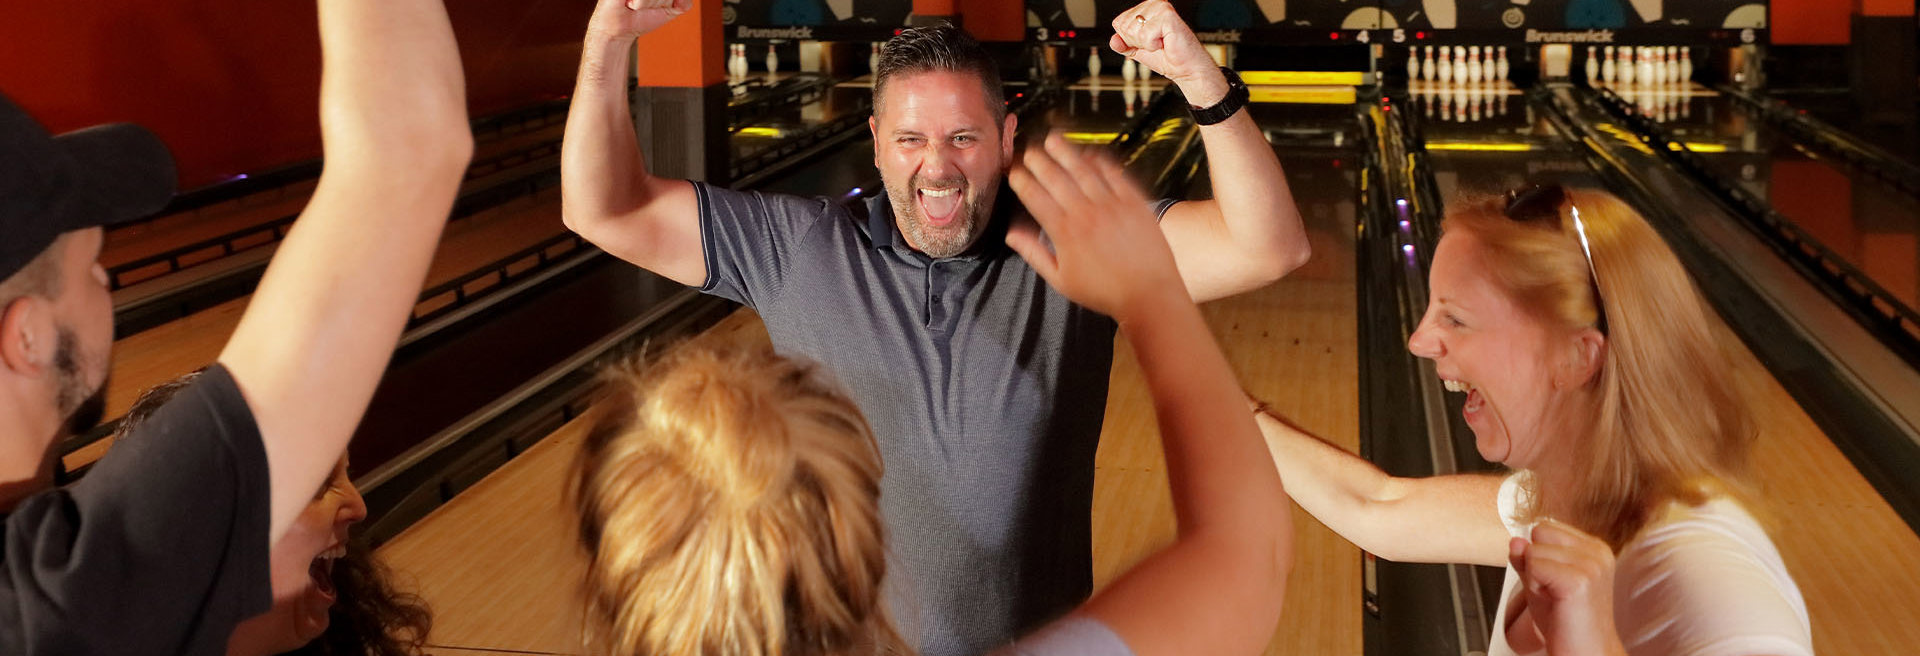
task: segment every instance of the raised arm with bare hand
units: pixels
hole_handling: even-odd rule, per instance
[[[418,294],[473,147],[466,115],[462,69],[447,15],[440,0],[320,0],[319,20],[323,57],[320,117],[326,164],[312,198],[274,258],[234,334],[219,358],[238,384],[260,428],[271,475],[271,538],[276,541],[331,473],[365,411]]]
[[[1115,317],[1139,359],[1154,400],[1179,528],[1177,541],[1134,567],[1077,611],[1100,620],[1122,638],[1136,654],[1254,654],[1265,648],[1277,623],[1292,562],[1292,535],[1287,498],[1226,360],[1185,289],[1173,255],[1148,209],[1149,203],[1116,163],[1099,155],[1076,150],[1055,135],[1041,148],[1030,148],[1009,181],[1037,222],[1011,230],[1006,241],[1049,283],[1076,302]]]

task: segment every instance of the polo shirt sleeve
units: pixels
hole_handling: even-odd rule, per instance
[[[270,608],[269,547],[269,479],[264,447],[250,410],[228,371],[215,365],[116,445],[79,483],[30,497],[5,518],[0,607],[0,654],[221,654],[236,623]]]
[[[699,207],[702,243],[708,278],[701,291],[757,308],[777,295],[797,257],[805,257],[799,246],[809,231],[831,215],[827,199],[748,191],[736,191],[699,182],[694,182]]]

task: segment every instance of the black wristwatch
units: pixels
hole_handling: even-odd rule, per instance
[[[1229,86],[1227,94],[1213,106],[1202,108],[1188,105],[1193,119],[1199,125],[1204,126],[1217,124],[1226,120],[1239,111],[1249,102],[1250,92],[1238,74],[1230,68],[1222,67],[1220,69]]]

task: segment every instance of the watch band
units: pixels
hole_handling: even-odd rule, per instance
[[[1194,121],[1201,126],[1213,125],[1225,121],[1243,108],[1249,102],[1250,92],[1238,74],[1230,68],[1223,67],[1219,68],[1229,85],[1228,93],[1218,102],[1210,107],[1200,108],[1188,105]]]

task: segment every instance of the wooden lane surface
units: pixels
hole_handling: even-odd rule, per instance
[[[120,417],[145,389],[211,363],[218,356],[250,301],[251,295],[229,301],[116,341],[107,390],[106,417]],[[458,277],[565,231],[560,218],[559,188],[550,188],[530,197],[518,199],[448,226],[426,277],[426,288]],[[68,455],[65,460],[70,469],[96,460],[109,445],[103,441]]]
[[[1314,255],[1310,264],[1265,289],[1207,304],[1201,307],[1216,337],[1247,391],[1273,404],[1295,422],[1348,450],[1358,449],[1358,381],[1353,213],[1351,204],[1303,208]],[[1102,587],[1175,537],[1175,523],[1151,399],[1130,348],[1123,339],[1117,344],[1107,412],[1097,462],[1093,516],[1095,586]],[[1267,654],[1361,654],[1361,558],[1359,550],[1296,507],[1292,510],[1297,554],[1281,621]]]
[[[1737,378],[1753,403],[1760,435],[1751,460],[1759,497],[1755,511],[1772,536],[1809,607],[1816,654],[1911,654],[1920,638],[1920,538],[1894,511],[1725,325],[1718,324],[1715,331],[1734,359]]]
[[[252,227],[299,212],[311,197],[316,181],[308,180],[277,189],[115,230],[109,231],[100,259],[103,266],[111,267]],[[557,123],[550,126],[501,135],[476,146],[474,160],[478,161],[531,146],[541,142],[561,138],[563,125]],[[208,254],[207,259],[213,259],[218,254]]]

